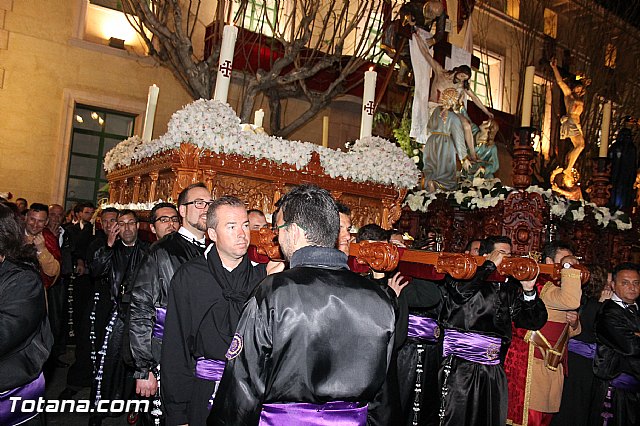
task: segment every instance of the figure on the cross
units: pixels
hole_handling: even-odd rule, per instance
[[[464,101],[467,97],[482,110],[484,114],[493,119],[494,115],[485,107],[473,91],[470,90],[469,81],[471,77],[471,70],[469,66],[463,65],[456,67],[450,71],[445,70],[431,55],[428,47],[425,41],[418,33],[414,33],[413,37],[416,41],[421,53],[434,71],[434,75],[431,87],[431,92],[439,102],[441,97],[445,90],[450,89],[455,89],[457,93],[457,97],[456,104],[452,110],[460,121],[464,132],[465,141],[468,151],[469,159],[473,161],[477,160],[473,140],[472,123],[466,110]]]
[[[573,170],[576,162],[585,145],[583,133],[580,121],[580,117],[584,108],[584,101],[585,87],[580,83],[576,84],[572,90],[564,81],[557,67],[557,60],[554,58],[550,63],[556,82],[564,94],[564,99],[566,110],[566,115],[561,118],[560,139],[570,138],[574,148],[567,154],[567,163],[564,169],[564,181],[569,182],[573,180]],[[578,182],[572,181],[572,186]]]

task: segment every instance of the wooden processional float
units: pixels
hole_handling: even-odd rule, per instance
[[[431,280],[443,280],[447,274],[457,280],[469,280],[475,275],[477,268],[485,262],[486,258],[467,254],[439,252],[432,252],[400,248],[392,243],[364,241],[359,243],[352,243],[350,247],[350,266],[354,272],[366,272],[370,269],[381,272],[389,272],[397,269],[403,276]],[[505,257],[494,274],[488,278],[492,281],[504,281],[505,277],[511,276],[521,281],[531,280],[542,274],[547,276],[554,281],[560,281],[561,264],[540,264],[531,258],[523,257]],[[282,260],[280,248],[275,239],[277,234],[270,229],[265,228],[258,231],[251,231],[251,244],[249,253],[253,261],[266,264],[269,260]],[[583,265],[573,265],[573,268],[579,269],[581,273],[581,281],[583,285],[589,280],[590,274],[587,268]]]

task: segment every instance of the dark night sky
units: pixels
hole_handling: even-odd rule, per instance
[[[596,0],[597,3],[613,12],[631,24],[640,29],[640,0]]]

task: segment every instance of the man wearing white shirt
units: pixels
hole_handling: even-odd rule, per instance
[[[637,264],[623,263],[613,269],[613,296],[604,302],[596,318],[595,329],[597,344],[597,349],[594,361],[594,373],[596,377],[594,382],[592,410],[588,424],[606,424],[610,426],[625,426],[640,425],[640,412],[638,408],[640,401],[640,319],[637,300],[640,295],[640,275]]]

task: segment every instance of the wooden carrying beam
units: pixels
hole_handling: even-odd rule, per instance
[[[357,272],[366,272],[370,267],[376,271],[387,272],[398,269],[403,275],[418,278],[433,280],[441,280],[447,274],[458,280],[468,280],[474,276],[478,267],[487,260],[483,257],[457,253],[431,252],[399,248],[392,243],[364,241],[360,243],[352,243],[350,247],[350,255],[355,261],[351,263],[352,269]],[[512,276],[521,281],[533,280],[539,273],[550,276],[554,281],[560,279],[561,264],[539,264],[530,258],[516,257],[506,257],[490,280],[502,281],[507,276]],[[283,260],[276,239],[276,235],[272,230],[264,228],[259,231],[251,231],[251,248],[250,255],[254,261],[265,263],[270,260]],[[581,278],[583,285],[589,278],[589,270],[581,264],[573,267],[581,270]]]

